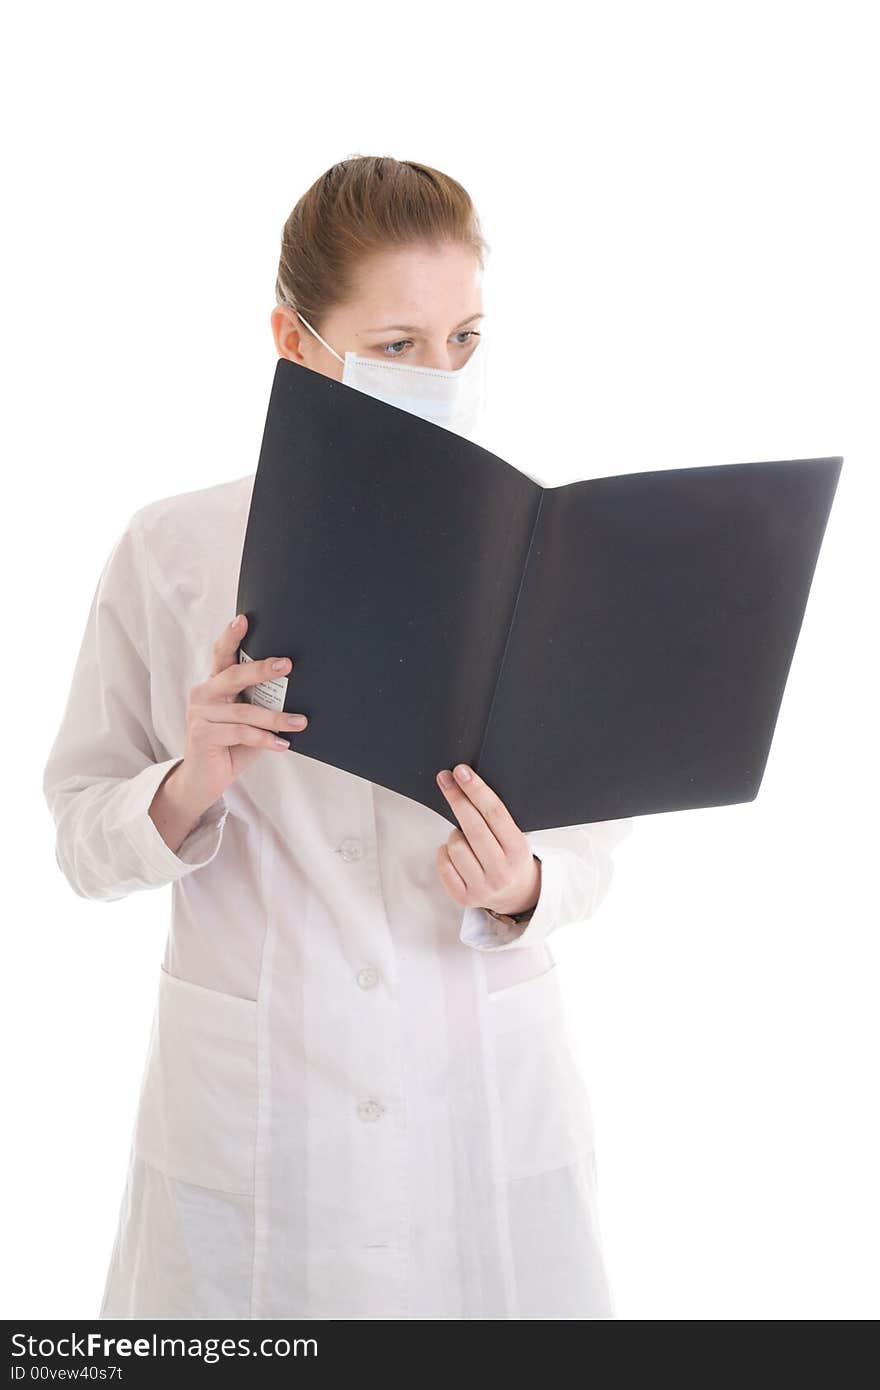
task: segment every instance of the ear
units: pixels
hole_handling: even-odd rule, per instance
[[[302,328],[294,310],[286,305],[276,305],[270,313],[270,323],[278,357],[285,358],[306,366],[305,358],[302,349]]]

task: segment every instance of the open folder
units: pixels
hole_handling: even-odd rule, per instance
[[[240,661],[285,654],[293,663],[289,677],[248,687],[243,699],[309,716],[308,728],[290,736],[293,750],[408,796],[458,824],[435,779],[437,771],[465,761],[497,792],[522,831],[751,801],[759,789],[843,458],[830,457],[642,471],[546,487],[477,443],[288,359],[277,359],[241,558],[236,609],[249,617]]]

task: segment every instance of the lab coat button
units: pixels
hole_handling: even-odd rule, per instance
[[[379,1103],[374,1100],[367,1100],[359,1103],[357,1109],[359,1117],[365,1121],[374,1121],[381,1117],[384,1111],[384,1107]]]
[[[377,983],[379,978],[379,974],[377,969],[373,967],[365,967],[358,971],[357,976],[357,982],[360,987],[364,989],[368,989],[374,987]]]
[[[347,862],[360,859],[362,854],[361,844],[359,840],[354,838],[348,838],[342,842],[338,851],[343,859]]]

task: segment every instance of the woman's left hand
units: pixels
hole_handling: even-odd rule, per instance
[[[437,849],[437,870],[443,887],[458,905],[488,908],[506,914],[517,914],[535,907],[539,897],[541,884],[541,864],[504,804],[488,784],[466,764],[457,764],[454,778],[447,769],[437,773],[437,781],[461,827],[452,830],[446,843]]]

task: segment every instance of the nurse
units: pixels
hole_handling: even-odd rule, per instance
[[[229,482],[156,500],[135,511],[115,541],[98,578],[62,721],[44,769],[44,792],[56,826],[56,862],[77,895],[104,902],[171,884],[171,913],[119,1212],[99,1315],[106,1318],[588,1319],[614,1316],[598,1230],[594,1126],[547,938],[564,927],[580,931],[609,891],[614,848],[631,829],[630,820],[523,833],[493,788],[467,765],[436,771],[457,823],[378,785],[296,753],[296,736],[309,722],[243,700],[247,687],[297,670],[286,653],[240,663],[248,618],[233,609],[254,472]],[[303,194],[284,225],[271,324],[277,354],[466,435],[478,426],[485,396],[484,242],[470,197],[458,181],[424,164],[362,155],[335,164]]]

